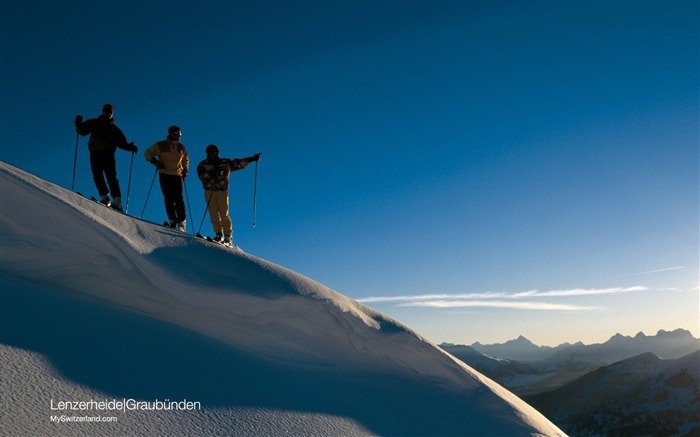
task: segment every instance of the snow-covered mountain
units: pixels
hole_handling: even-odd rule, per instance
[[[694,338],[688,330],[677,329],[673,331],[660,330],[655,336],[648,336],[641,332],[633,337],[616,334],[605,343],[589,345],[577,344],[568,348],[561,348],[545,361],[550,364],[578,362],[601,366],[606,365],[645,353],[650,353],[665,359],[679,358],[700,349],[700,339]]]
[[[478,342],[471,345],[473,349],[490,356],[526,362],[544,362],[548,363],[570,361],[584,357],[585,362],[601,365],[606,365],[647,352],[651,352],[662,358],[678,358],[696,350],[700,350],[700,339],[694,338],[688,330],[677,329],[673,331],[660,330],[656,335],[648,336],[640,332],[633,337],[615,334],[606,343],[588,345],[578,342],[574,344],[565,343],[555,347],[539,346],[522,336],[504,343],[484,345]]]
[[[301,435],[305,436],[388,435],[563,435],[560,429],[516,396],[437,347],[407,327],[308,278],[239,250],[227,249],[186,234],[115,212],[3,162],[0,166],[1,261],[0,348],[0,421],[3,432],[13,436],[32,435]]]
[[[597,370],[557,390],[528,398],[530,402],[562,426],[565,430],[573,435],[640,435],[695,436],[700,435],[700,350],[681,358],[664,360],[651,353],[646,353]]]
[[[488,356],[481,353],[469,346],[443,343],[440,347],[469,366],[497,381],[512,382],[513,378],[522,378],[528,375],[532,375],[534,379],[539,377],[541,373],[539,370],[527,364],[512,360]],[[504,382],[500,382],[504,387]]]
[[[520,336],[516,339],[510,340],[502,344],[496,344],[484,345],[478,342],[471,345],[472,348],[486,355],[496,357],[526,362],[539,360],[550,356],[558,350],[570,345],[566,344],[561,345],[556,348],[545,346],[538,346],[523,336]]]
[[[655,336],[648,336],[640,332],[634,337],[615,334],[605,343],[588,345],[578,342],[574,344],[565,343],[556,347],[538,346],[522,336],[502,344],[484,345],[477,342],[470,346],[442,344],[442,348],[478,371],[486,375],[520,396],[531,396],[561,387],[599,368],[629,358],[646,353],[651,353],[664,358],[677,358],[700,350],[700,339],[694,338],[688,330],[677,329],[673,331],[660,330]]]
[[[545,392],[562,386],[582,376],[591,371],[595,370],[600,366],[579,362],[548,364],[546,360],[533,363],[485,355],[470,346],[458,345],[443,343],[440,347],[476,370],[494,380],[514,393],[521,397]]]

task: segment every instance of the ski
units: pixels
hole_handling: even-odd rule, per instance
[[[223,243],[221,243],[213,239],[212,237],[208,236],[204,236],[200,233],[197,233],[196,236],[209,242],[218,244],[223,245]]]
[[[126,214],[123,210],[123,209],[115,207],[111,202],[109,205],[103,203],[97,199],[93,196],[91,196],[90,199],[91,200],[98,204],[111,209],[112,210],[119,212],[119,213]]]
[[[173,229],[181,231],[179,232],[187,233],[185,229],[180,229],[178,226],[178,224],[170,224],[170,222],[168,221],[164,221],[163,224],[164,227],[167,227]]]
[[[238,247],[233,244],[222,241],[220,242],[213,239],[212,237],[208,236],[204,236],[200,233],[197,233],[196,236],[211,243],[233,249],[237,248]]]

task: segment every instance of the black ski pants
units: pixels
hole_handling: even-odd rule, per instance
[[[177,222],[183,222],[186,218],[186,212],[185,203],[183,197],[183,178],[178,176],[159,173],[159,181],[164,198],[166,213],[169,220]]]
[[[111,193],[112,197],[121,197],[121,193],[119,183],[116,172],[116,163],[114,151],[90,151],[90,164],[94,182],[100,196],[102,197]]]

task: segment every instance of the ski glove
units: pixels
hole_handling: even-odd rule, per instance
[[[134,143],[135,142],[132,142],[128,144],[126,150],[131,152],[136,153],[138,152],[138,148],[137,147]]]
[[[156,166],[156,168],[160,169],[164,168],[164,166],[158,159],[154,157],[149,162],[155,166]]]
[[[81,115],[76,115],[75,120],[75,124],[77,125],[82,124],[83,120],[83,116]]]
[[[262,153],[258,153],[254,155],[253,154],[252,161],[256,161],[256,162],[260,160],[260,157]]]

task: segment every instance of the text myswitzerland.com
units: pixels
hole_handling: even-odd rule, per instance
[[[50,418],[51,422],[58,423],[87,423],[94,422],[98,423],[117,422],[119,418],[112,416],[71,416],[63,415],[59,416],[55,415],[51,415]]]

